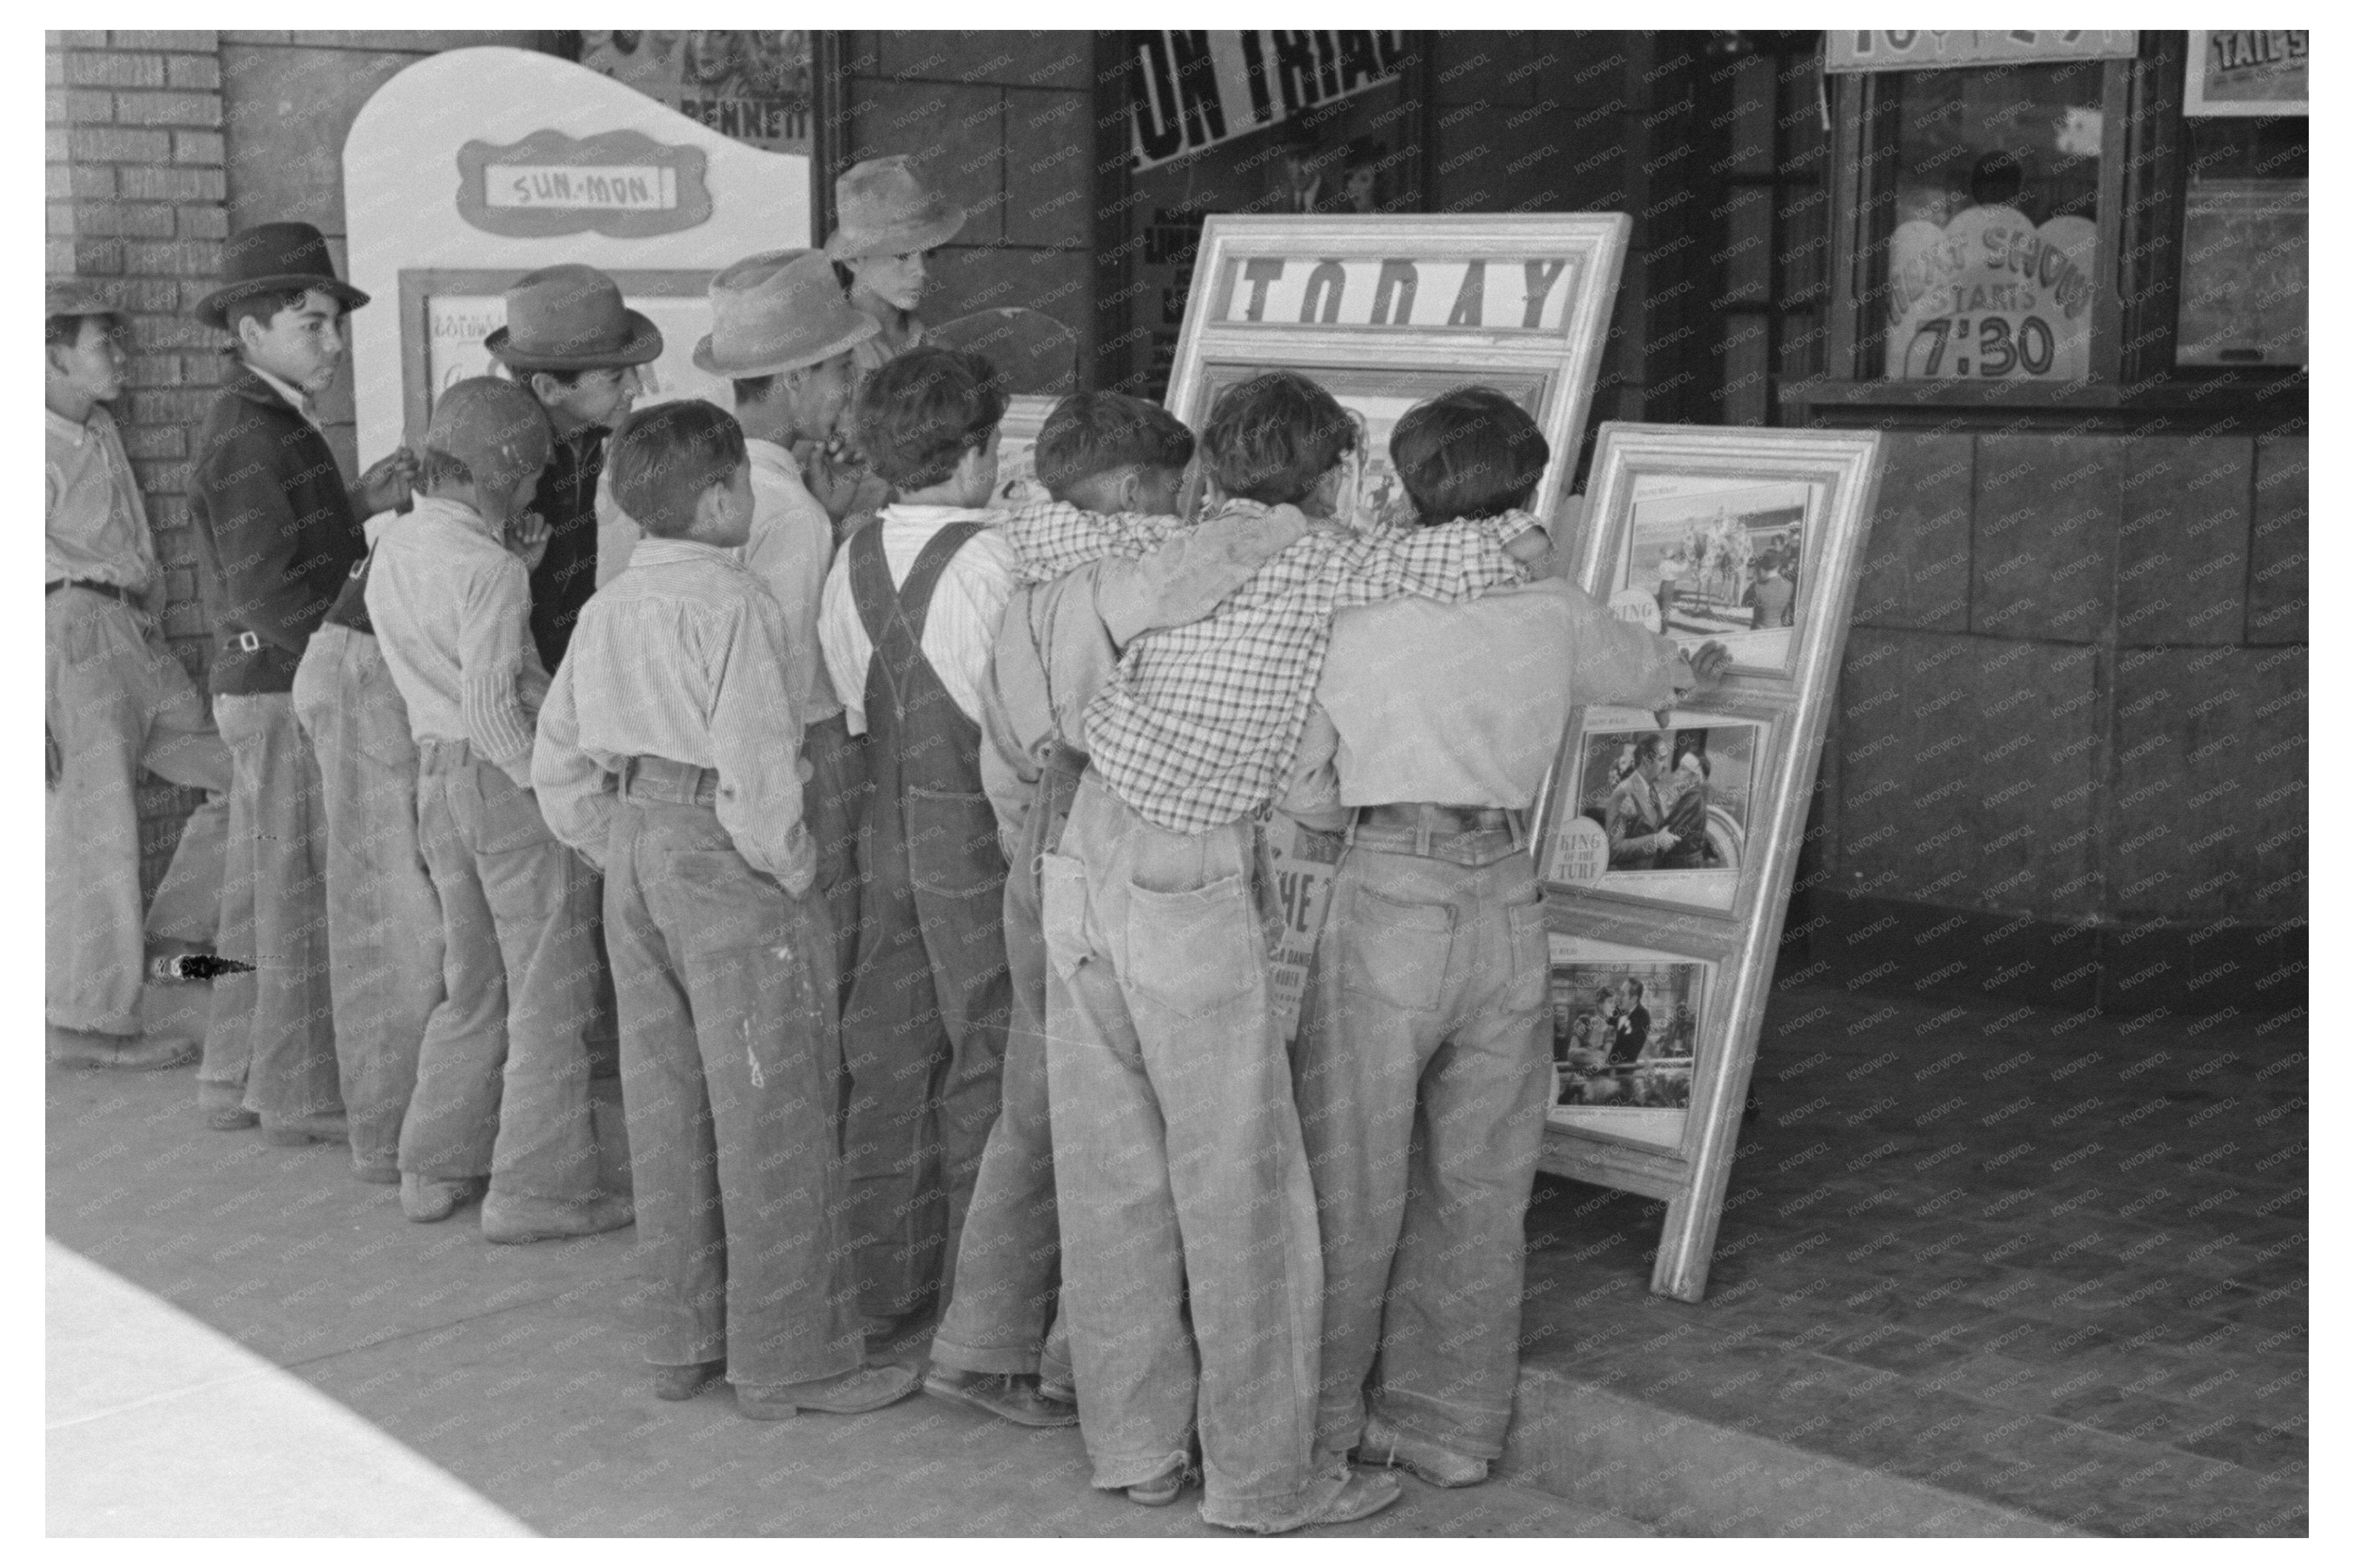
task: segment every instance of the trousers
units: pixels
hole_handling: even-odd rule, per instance
[[[218,951],[256,966],[253,972],[225,976],[212,982],[212,1009],[198,1075],[199,1101],[208,1111],[240,1105],[269,1121],[334,1113],[341,1107],[334,1038],[324,885],[325,844],[317,765],[294,717],[290,694],[217,695],[215,717],[232,760]]]
[[[1320,1458],[1336,1461],[1360,1440],[1366,1414],[1363,1388],[1378,1357],[1378,1412],[1389,1424],[1469,1458],[1500,1455],[1517,1373],[1526,1207],[1543,1140],[1550,1076],[1546,915],[1529,855],[1504,832],[1462,834],[1416,854],[1413,830],[1361,827],[1337,866],[1329,916],[1313,959],[1294,1081],[1320,1224],[1324,1283],[1317,1437]]]
[[[297,670],[292,692],[295,713],[318,763],[326,835],[325,883],[334,1043],[354,1161],[361,1167],[393,1168],[427,1022],[442,999],[444,954],[440,907],[418,841],[418,757],[405,706],[373,636],[331,621],[316,630]]]
[[[744,861],[687,768],[639,766],[614,816],[605,857],[606,938],[613,961],[639,1241],[654,1261],[647,1361],[666,1366],[725,1361],[731,1382],[753,1387],[829,1377],[860,1365],[864,1353],[854,1277],[840,1243],[842,1183],[832,1122],[839,1071],[832,933],[822,897],[793,898]]]
[[[419,802],[420,843],[442,910],[445,995],[429,1018],[419,1050],[416,1084],[399,1141],[401,1171],[445,1181],[489,1175],[493,1196],[586,1202],[599,1193],[599,1169],[588,1097],[591,1041],[610,1025],[599,1012],[598,888],[589,867],[549,832],[533,795],[494,765],[476,759],[464,740],[419,742]]]
[[[58,775],[45,794],[47,1021],[70,1029],[137,1034],[146,941],[165,938],[210,948],[217,939],[232,768],[228,752],[185,670],[136,610],[104,596],[69,587],[46,597],[46,724],[58,747]],[[143,912],[136,784],[142,768],[171,782],[207,790],[207,799],[188,820],[154,900]]]
[[[1082,1429],[1097,1488],[1143,1482],[1183,1457],[1197,1429],[1204,1460],[1205,1520],[1241,1528],[1289,1529],[1340,1494],[1346,1467],[1315,1470],[1312,1453],[1321,1287],[1313,1190],[1270,994],[1271,916],[1254,827],[1246,821],[1202,833],[1172,833],[1134,813],[1090,770],[1081,782],[1058,853],[1044,857],[1043,910],[1047,955],[1047,1065],[1066,1314]]]
[[[1085,760],[1074,753],[1049,762],[1037,781],[1016,861],[1005,881],[1003,930],[1013,994],[1008,1039],[1002,1074],[1000,1112],[985,1143],[956,1258],[953,1290],[932,1344],[931,1360],[946,1368],[986,1373],[1039,1373],[1049,1383],[1067,1387],[1072,1380],[1066,1326],[1057,1308],[1060,1252],[1045,1045],[1046,967],[1041,895],[1042,860],[1059,844]]]

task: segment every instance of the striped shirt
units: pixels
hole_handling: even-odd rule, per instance
[[[1368,534],[1314,530],[1272,558],[1208,619],[1142,637],[1131,645],[1086,716],[1087,745],[1096,768],[1130,809],[1170,832],[1200,832],[1269,810],[1288,779],[1338,609],[1410,595],[1448,600],[1468,599],[1525,575],[1504,546],[1537,522],[1514,511],[1497,517],[1430,528]],[[1048,580],[1099,555],[1147,549],[1180,524],[1173,518],[1106,517],[1058,503],[1020,509],[1002,527],[1022,559],[1024,580]],[[1271,511],[1254,502],[1233,500],[1214,516],[1227,518]]]
[[[529,571],[476,512],[455,500],[419,494],[409,515],[386,526],[367,573],[364,599],[387,665],[403,699],[415,740],[467,740],[477,758],[498,767],[527,789],[536,712],[549,683],[531,635]]]

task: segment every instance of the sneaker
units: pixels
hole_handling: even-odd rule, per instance
[[[724,1373],[724,1361],[714,1361],[683,1365],[657,1365],[651,1368],[652,1391],[657,1399],[673,1402],[690,1400],[705,1387],[721,1379]]]
[[[1165,1507],[1174,1502],[1183,1489],[1187,1472],[1185,1465],[1180,1463],[1152,1479],[1128,1487],[1125,1493],[1130,1501],[1148,1507]]]
[[[344,1113],[337,1111],[281,1119],[267,1116],[260,1118],[264,1141],[278,1147],[298,1147],[313,1143],[346,1143],[350,1130]]]
[[[260,1117],[255,1113],[237,1105],[212,1109],[207,1113],[207,1126],[214,1130],[231,1131],[249,1129],[259,1125]]]
[[[633,1204],[629,1197],[607,1194],[579,1203],[532,1198],[505,1198],[493,1193],[484,1199],[481,1226],[486,1242],[510,1245],[591,1235],[620,1229],[633,1224]]]
[[[804,1411],[844,1414],[861,1414],[888,1406],[916,1393],[922,1380],[913,1369],[901,1365],[871,1363],[829,1378],[780,1385],[737,1385],[738,1413],[751,1419],[783,1420]]]
[[[195,1059],[201,1050],[200,1042],[188,1039],[78,1030],[51,1025],[48,1029],[48,1060],[51,1065],[68,1067],[137,1071],[151,1071],[178,1066]]]
[[[1078,1417],[1073,1403],[1047,1398],[1034,1375],[973,1372],[941,1367],[935,1363],[923,1377],[924,1391],[936,1396],[961,1404],[1023,1426],[1036,1428],[1066,1427],[1076,1424]]]
[[[1375,1415],[1369,1415],[1357,1451],[1359,1464],[1405,1468],[1433,1486],[1450,1489],[1481,1484],[1489,1478],[1489,1460],[1464,1457],[1432,1441],[1402,1431]]]
[[[1367,1517],[1394,1503],[1402,1493],[1402,1484],[1396,1476],[1385,1471],[1351,1470],[1340,1491],[1320,1509],[1306,1517],[1288,1523],[1225,1524],[1218,1520],[1206,1521],[1259,1535],[1283,1534],[1300,1529],[1343,1524]]]
[[[485,1178],[473,1178],[448,1181],[429,1178],[408,1171],[400,1174],[401,1205],[404,1215],[414,1223],[436,1223],[446,1219],[461,1204],[482,1195],[488,1185]]]

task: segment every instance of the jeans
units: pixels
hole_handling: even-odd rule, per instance
[[[364,1168],[395,1166],[402,1123],[415,1083],[419,1052],[428,1020],[443,997],[443,941],[439,901],[419,844],[417,793],[418,760],[404,705],[373,636],[331,622],[315,631],[297,672],[292,694],[297,716],[318,760],[326,827],[326,891],[334,1036],[354,1161]]]
[[[1040,894],[1041,862],[1059,842],[1079,776],[1076,767],[1050,763],[1037,781],[1017,857],[1005,882],[1003,930],[1012,985],[1011,1020],[1002,1076],[1000,1113],[987,1138],[955,1262],[953,1291],[932,1344],[931,1358],[942,1366],[978,1373],[1041,1373],[1048,1382],[1067,1387],[1072,1381],[1065,1322],[1056,1309],[1060,1253],[1044,1033],[1046,959]]]
[[[217,940],[231,768],[230,756],[183,668],[130,607],[86,590],[64,588],[46,599],[47,684],[45,722],[58,748],[59,775],[46,793],[46,1009],[48,1021],[64,1027],[127,1035],[139,1033],[143,961],[150,937],[210,947]],[[142,768],[173,783],[201,788],[209,795],[187,822],[164,878],[143,919],[136,783]]]
[[[832,942],[822,898],[793,899],[743,860],[701,791],[675,785],[696,771],[668,764],[665,777],[628,783],[604,853],[606,937],[613,958],[638,1236],[654,1261],[647,1361],[672,1366],[724,1360],[736,1384],[763,1386],[830,1377],[860,1365],[864,1356],[854,1278],[841,1242],[842,1180],[832,1122],[838,1079]]]
[[[212,982],[212,1010],[198,1075],[199,1102],[209,1110],[242,1106],[270,1121],[334,1113],[340,1107],[332,1015],[324,885],[325,839],[316,762],[294,719],[291,694],[276,693],[216,697],[216,721],[232,758],[218,951],[255,965],[256,971],[222,977]]]
[[[1202,1517],[1215,1524],[1273,1530],[1304,1523],[1345,1485],[1345,1468],[1314,1469],[1311,1457],[1321,1287],[1314,1201],[1284,1046],[1271,1012],[1268,930],[1255,832],[1247,821],[1197,835],[1165,832],[1129,810],[1091,770],[1079,787],[1060,852],[1044,858],[1044,924],[1049,961],[1047,1058],[1067,1323],[1083,1431],[1097,1488],[1144,1482],[1182,1457],[1198,1427],[1206,1485]]]
[[[499,768],[473,758],[465,741],[419,742],[419,808],[420,843],[439,896],[443,927],[445,997],[428,1021],[398,1155],[401,1171],[444,1181],[489,1175],[491,1196],[586,1202],[599,1193],[599,1168],[589,1108],[590,1041],[609,1026],[598,1014],[597,881],[584,861],[550,834],[533,796]]]
[[[1319,1459],[1336,1460],[1359,1441],[1367,1412],[1363,1388],[1379,1353],[1377,1410],[1387,1423],[1469,1458],[1500,1455],[1517,1373],[1524,1216],[1544,1128],[1551,1069],[1548,1017],[1549,958],[1544,908],[1530,859],[1504,832],[1463,834],[1426,854],[1415,853],[1411,830],[1361,828],[1337,867],[1331,902],[1312,969],[1294,1081],[1320,1220],[1324,1269],[1322,1384],[1317,1422]]]

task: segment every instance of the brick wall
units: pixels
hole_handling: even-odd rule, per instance
[[[970,215],[962,231],[935,256],[933,291],[921,313],[936,323],[980,309],[1023,306],[1043,311],[1070,325],[1078,337],[1078,365],[1094,365],[1095,299],[1090,249],[1094,216],[1093,36],[1086,32],[845,32],[841,40],[843,98],[840,167],[815,171],[828,185],[843,167],[861,159],[904,153]]]
[[[131,314],[133,344],[126,392],[116,411],[143,492],[171,597],[164,627],[172,647],[201,687],[206,678],[207,627],[198,602],[185,482],[188,440],[218,376],[217,338],[185,313],[214,283],[227,226],[219,35],[209,31],[51,31],[46,46],[47,269],[91,281]],[[143,874],[151,892],[198,795],[148,778],[139,794]]]

